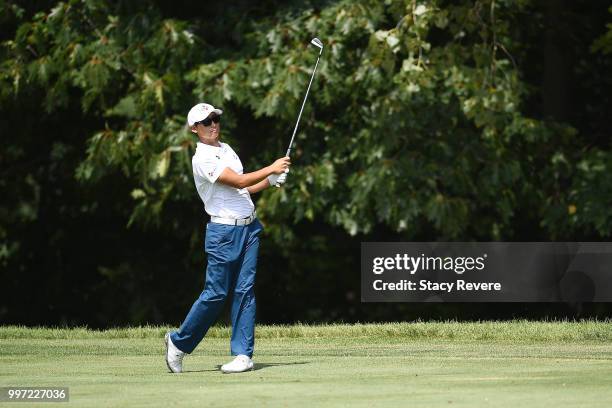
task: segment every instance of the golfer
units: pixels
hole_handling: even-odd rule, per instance
[[[195,185],[205,208],[211,219],[206,228],[205,247],[208,258],[204,290],[195,302],[178,331],[166,333],[165,337],[167,366],[173,374],[182,372],[182,361],[185,354],[189,354],[196,348],[218,316],[227,297],[233,295],[231,308],[232,330],[230,346],[234,360],[222,366],[221,371],[225,373],[236,373],[253,369],[254,334],[256,304],[254,290],[259,239],[263,227],[256,217],[254,206],[250,196],[272,185],[285,182],[290,163],[288,156],[278,159],[271,165],[250,173],[243,173],[243,166],[238,156],[228,144],[220,142],[220,122],[223,111],[205,103],[199,103],[188,112],[188,122],[191,132],[197,134],[199,140],[192,162]]]

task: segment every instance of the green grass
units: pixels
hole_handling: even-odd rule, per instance
[[[185,373],[178,375],[168,374],[163,357],[163,336],[168,327],[141,327],[97,331],[86,329],[0,327],[0,386],[70,386],[70,406],[139,406],[143,407],[164,406],[310,406],[511,407],[610,407],[612,399],[612,323],[597,321],[571,322],[514,322],[444,323],[401,323],[376,325],[258,326],[256,343],[255,371],[225,376],[218,371],[219,365],[229,360],[229,328],[215,327],[192,355],[185,357]]]

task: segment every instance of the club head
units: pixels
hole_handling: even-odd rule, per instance
[[[323,48],[323,44],[321,40],[315,37],[311,40],[311,44],[312,44],[318,48],[320,49],[320,53],[322,52]]]

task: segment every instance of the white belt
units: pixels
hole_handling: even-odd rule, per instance
[[[254,211],[249,217],[240,219],[226,218],[211,216],[211,222],[216,223],[228,225],[241,226],[249,225],[251,223],[256,219],[256,212]]]

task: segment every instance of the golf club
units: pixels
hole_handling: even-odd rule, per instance
[[[311,77],[304,99],[302,104],[290,142],[286,154],[287,157],[290,157],[290,155],[293,143],[298,127],[305,104],[315,75],[316,71],[323,49],[323,44],[321,40],[315,37],[309,42],[320,50]],[[276,183],[276,187],[280,187],[280,183]]]

